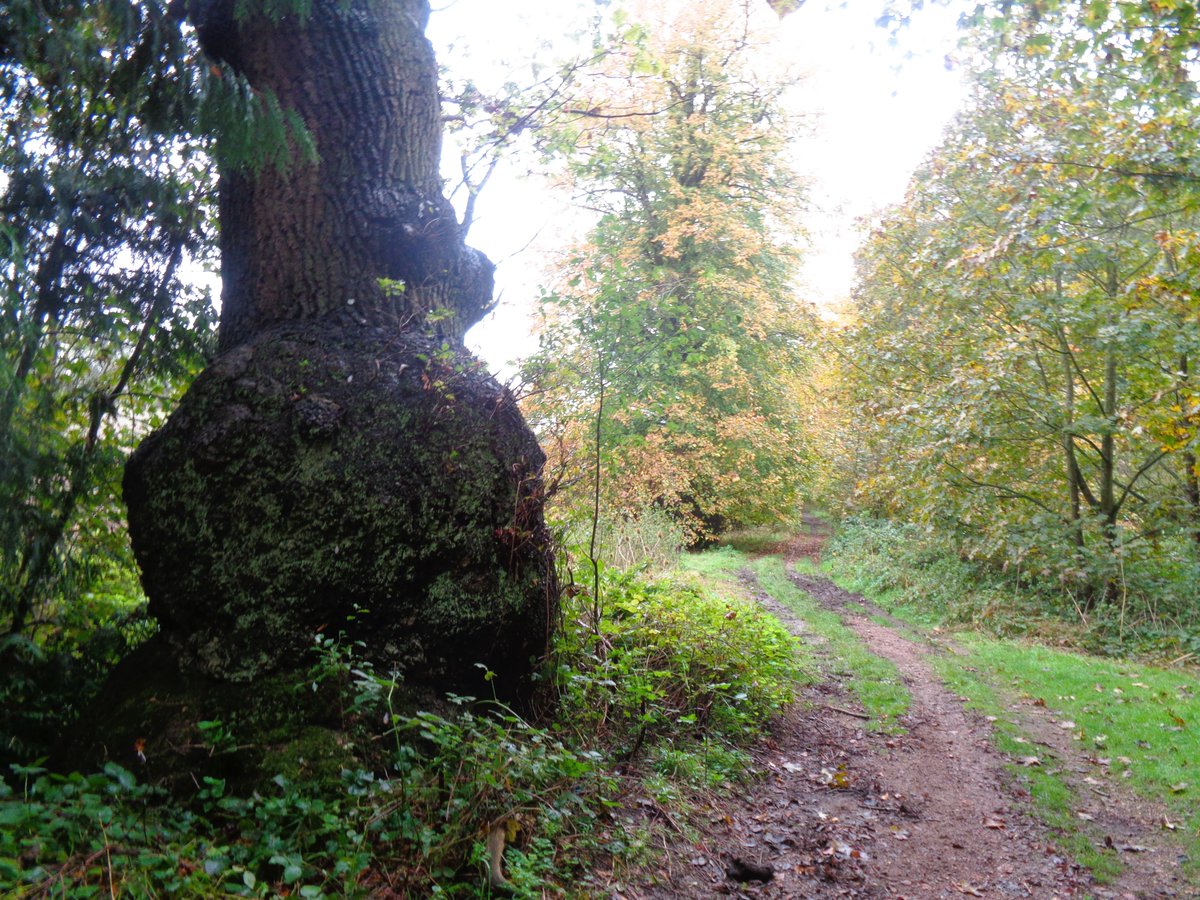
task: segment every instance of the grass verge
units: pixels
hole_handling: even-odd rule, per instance
[[[1195,887],[1200,888],[1200,687],[1192,674],[1131,662],[1097,657],[967,633],[957,641],[969,653],[960,663],[977,668],[984,678],[1016,696],[1047,707],[1061,723],[1074,723],[1071,732],[1085,758],[1092,760],[1096,771],[1127,786],[1140,796],[1163,804],[1170,833],[1181,842],[1189,861],[1184,868]]]

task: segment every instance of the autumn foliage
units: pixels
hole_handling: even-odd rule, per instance
[[[1114,21],[1093,2],[1085,12],[1054,4],[1055,17],[989,22],[973,100],[914,181],[904,202],[880,218],[859,256],[859,285],[840,346],[839,374],[848,403],[842,458],[852,505],[957,534],[965,551],[1013,571],[1059,584],[1083,611],[1135,588],[1160,601],[1185,571],[1195,571],[1195,545],[1200,529],[1197,457],[1200,396],[1195,377],[1200,325],[1194,287],[1200,256],[1200,202],[1190,147],[1195,145],[1196,93],[1171,51],[1169,20],[1149,14],[1110,47],[1101,36]],[[1121,15],[1134,16],[1136,4],[1124,4]]]
[[[793,279],[799,257],[793,220],[801,199],[800,182],[785,159],[792,127],[780,104],[789,80],[771,73],[759,16],[771,14],[731,2],[667,10],[640,8],[631,19],[615,19],[615,42],[583,84],[575,118],[560,139],[570,152],[566,178],[580,201],[597,216],[585,239],[568,250],[544,299],[541,351],[526,369],[537,388],[526,403],[566,485],[569,504],[587,506],[596,499],[598,465],[601,506],[612,517],[635,517],[650,506],[669,510],[695,539],[734,524],[786,518],[794,513],[809,463],[799,402],[807,367],[813,317],[796,298]]]

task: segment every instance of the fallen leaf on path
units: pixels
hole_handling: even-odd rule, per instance
[[[1039,758],[1035,756],[1026,756],[1018,758],[1020,765],[1027,767],[1040,766],[1041,762]]]
[[[1072,730],[1076,728],[1076,723],[1068,720],[1069,721],[1062,721],[1058,723],[1058,727],[1064,730]]]
[[[1094,821],[1094,816],[1088,813],[1084,812],[1078,812],[1077,815],[1079,819],[1086,821]]]
[[[856,853],[850,845],[840,841],[835,840],[826,848],[821,852],[825,855],[830,856],[837,856],[843,858],[849,858]]]
[[[985,828],[994,829],[999,829],[1001,830],[1005,828],[1005,823],[1001,820],[994,818],[987,818],[983,824]]]
[[[844,764],[839,764],[836,770],[831,770],[827,768],[822,768],[820,775],[820,783],[839,789],[845,789],[850,787],[853,779],[847,770]]]
[[[980,889],[966,882],[952,884],[954,885],[952,886],[959,892],[963,894],[978,897],[982,897],[984,896]]]

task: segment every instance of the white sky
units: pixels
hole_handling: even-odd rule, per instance
[[[874,25],[883,0],[852,0],[829,9],[823,0],[811,0],[778,25],[780,52],[798,63],[807,76],[797,95],[798,112],[817,119],[813,135],[799,142],[800,171],[810,177],[812,208],[798,227],[809,230],[812,247],[804,273],[803,299],[829,306],[847,295],[852,279],[852,255],[857,244],[855,220],[901,199],[910,174],[936,142],[965,95],[958,75],[944,64],[955,45],[959,3],[925,9],[899,35],[899,46],[888,46],[888,34]],[[507,165],[498,170],[482,195],[469,241],[497,262],[498,310],[470,333],[467,343],[497,371],[510,371],[509,362],[537,348],[532,332],[532,313],[545,255],[571,238],[574,219],[564,200]],[[583,30],[594,10],[591,3],[566,0],[444,0],[431,19],[429,34],[444,65],[484,83],[537,54],[548,63],[565,54],[563,36]],[[520,83],[530,80],[528,70],[507,76]]]

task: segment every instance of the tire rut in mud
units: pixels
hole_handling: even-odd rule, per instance
[[[925,659],[931,649],[874,620],[896,622],[881,610],[821,577],[791,573],[794,582],[858,633],[872,651],[896,664],[912,697],[902,734],[890,735],[867,731],[855,714],[854,702],[833,678],[807,688],[755,753],[756,781],[741,795],[711,803],[690,820],[702,838],[689,844],[677,833],[658,871],[638,884],[620,886],[613,897],[907,898],[918,900],[971,896],[1006,898],[1142,898],[1187,896],[1162,886],[1168,880],[1162,871],[1128,872],[1117,885],[1102,887],[1057,849],[1053,835],[1029,814],[1029,798],[1005,771],[1006,758],[992,747],[990,724],[963,709],[962,700],[945,688]],[[761,589],[748,569],[740,579],[755,599],[805,641],[814,642],[801,617]],[[743,880],[760,866],[770,870],[769,882]]]
[[[943,685],[926,660],[933,646],[903,637],[904,625],[860,596],[843,590],[828,579],[792,572],[790,580],[828,609],[836,611],[872,652],[896,664],[912,697],[905,724],[909,732],[874,762],[881,781],[921,798],[924,824],[908,837],[944,850],[932,860],[912,859],[912,847],[882,849],[877,855],[877,869],[893,879],[919,861],[927,874],[922,886],[935,892],[916,896],[940,896],[947,886],[960,895],[974,888],[985,894],[1040,897],[1052,885],[1061,895],[1081,892],[1097,898],[1163,898],[1186,896],[1171,886],[1176,876],[1171,847],[1149,846],[1145,854],[1125,859],[1126,869],[1114,885],[1098,886],[1056,852],[1052,835],[1029,815],[1028,795],[1004,768],[1008,760],[991,746],[991,725],[963,708],[962,701]],[[1107,835],[1139,836],[1154,845],[1151,813],[1114,783],[1103,815]],[[1014,704],[1021,728],[1055,742],[1056,751],[1065,768],[1082,770],[1083,756],[1062,731],[1046,721],[1044,709],[1022,715]],[[1048,872],[1044,863],[1052,862],[1055,872]]]

